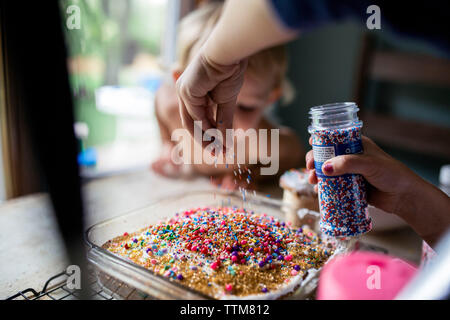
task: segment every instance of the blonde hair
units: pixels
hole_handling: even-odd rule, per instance
[[[177,52],[178,68],[184,71],[193,55],[194,48],[198,50],[208,37],[217,23],[221,15],[223,6],[222,3],[213,2],[203,6],[184,17],[181,21],[179,26]],[[280,45],[259,52],[249,57],[247,72],[256,75],[266,74],[270,73],[274,78],[273,88],[277,88],[282,86],[284,82],[287,65],[287,59],[285,46]]]

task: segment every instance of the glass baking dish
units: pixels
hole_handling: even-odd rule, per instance
[[[131,233],[172,216],[177,212],[199,207],[236,206],[253,210],[258,213],[265,213],[284,221],[283,209],[287,206],[280,201],[252,193],[247,193],[244,198],[242,194],[238,192],[217,191],[204,191],[188,192],[166,198],[146,207],[129,213],[94,225],[86,231],[86,240],[89,246],[88,255],[89,262],[93,265],[97,279],[102,285],[108,287],[106,283],[113,279],[114,283],[123,283],[128,287],[134,288],[144,295],[157,299],[213,299],[211,297],[199,292],[195,291],[167,278],[155,273],[124,258],[116,255],[102,248],[104,243],[126,232]],[[311,295],[317,284],[317,270],[313,269],[290,297],[291,298],[305,298]],[[318,225],[314,221],[310,227],[314,228]],[[345,251],[351,247],[346,242]]]

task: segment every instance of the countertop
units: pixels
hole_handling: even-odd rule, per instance
[[[69,263],[61,240],[48,196],[44,194],[36,194],[4,202],[0,207],[0,299],[6,298],[24,289],[29,288],[41,289],[47,279],[65,269]],[[187,191],[212,189],[208,179],[200,178],[189,180],[180,180],[166,179],[146,170],[132,173],[93,180],[83,185],[83,192],[86,208],[86,224],[89,226],[106,219],[114,217],[145,206],[166,196]],[[420,260],[421,250],[421,240],[412,229],[406,227],[397,230],[378,232],[371,232],[363,237],[363,241],[368,244],[384,248],[391,254],[418,264]],[[276,198],[281,197],[282,191],[276,184],[264,186],[262,192]]]

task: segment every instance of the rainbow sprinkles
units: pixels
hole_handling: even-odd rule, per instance
[[[126,233],[105,243],[102,247],[113,253],[126,258],[137,264],[180,284],[217,299],[246,298],[276,299],[292,293],[300,284],[310,270],[318,270],[334,252],[333,244],[326,243],[312,230],[307,227],[294,229],[273,217],[236,207],[204,207],[181,212],[166,221],[151,225],[132,234]]]

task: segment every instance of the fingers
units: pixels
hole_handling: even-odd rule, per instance
[[[346,174],[360,174],[366,177],[373,176],[376,172],[377,168],[376,159],[363,154],[356,154],[352,155],[344,155],[338,156],[328,160],[324,163],[322,167],[322,171],[325,175],[330,176],[334,176]]]
[[[305,157],[306,161],[306,168],[307,170],[311,170],[314,169],[314,164],[313,151],[311,150],[309,151],[308,151]]]
[[[318,182],[317,177],[315,172],[315,168],[313,154],[313,150],[309,150],[311,151],[308,151],[305,157],[306,161],[306,168],[308,171],[308,182],[311,184],[317,184]],[[310,139],[310,145],[311,143],[311,137]]]
[[[152,163],[151,166],[152,170],[156,173],[162,176],[170,178],[174,178],[179,176],[180,174],[180,167],[174,164],[169,160],[167,159],[158,159],[158,160]]]
[[[207,122],[209,125],[209,121],[202,121],[202,129],[196,125],[196,120],[194,120],[188,111],[182,99],[179,96],[179,107],[180,117],[182,122],[182,126],[187,129],[189,133],[193,138],[194,142],[200,144],[202,148],[206,148],[210,143],[210,141],[203,141],[203,132],[210,128],[210,125],[204,126]],[[201,134],[198,136],[195,135],[195,127]],[[206,128],[206,130],[203,129]]]
[[[205,147],[210,144],[201,142],[199,136],[195,137],[196,129],[200,124],[194,124],[195,121],[201,121],[201,129],[202,133],[212,128],[218,129],[222,133],[223,141],[218,142],[223,145],[226,135],[226,129],[231,129],[233,122],[233,115],[235,108],[236,100],[244,80],[244,75],[247,65],[247,59],[240,61],[239,64],[225,65],[218,65],[208,60],[204,54],[200,52],[190,63],[176,83],[177,93],[179,98],[180,114],[183,126],[194,137],[195,141]],[[214,109],[217,104],[217,110],[214,116]]]
[[[308,171],[308,182],[311,184],[317,184],[318,182],[318,181],[315,169]]]
[[[244,73],[247,67],[247,60],[245,59],[237,65],[231,66],[231,76],[220,81],[214,89],[209,92],[213,102],[217,102],[217,109],[215,123],[217,129],[221,131],[223,137],[226,138],[226,129],[232,129],[233,125],[233,117],[236,106],[236,100],[244,80]]]
[[[196,125],[199,126],[199,123],[195,124],[196,121],[200,121],[201,125],[201,131],[205,131],[216,126],[213,120],[213,103],[209,97],[208,97],[206,89],[200,92],[195,92],[186,84],[193,80],[189,80],[189,75],[183,73],[181,77],[177,80],[176,84],[180,115],[183,127],[187,129],[190,134],[194,137],[195,129]],[[200,140],[196,142],[202,143]],[[187,75],[188,79],[185,79]]]
[[[222,184],[222,180],[223,178],[219,176],[220,177],[213,177],[211,176],[210,182],[215,186],[217,186],[221,184]]]
[[[206,118],[208,119],[209,123],[216,125],[215,116],[215,105],[213,101],[208,97],[208,104],[206,107]]]
[[[183,101],[180,97],[178,97],[179,105],[179,110],[182,123],[183,127],[188,130],[192,137],[194,137],[194,121],[188,111]]]
[[[216,117],[217,129],[221,132],[223,139],[221,142],[225,150],[224,140],[225,142],[226,136],[226,129],[231,129],[233,124],[233,116],[235,108],[235,101],[231,101],[226,103],[218,105]]]
[[[361,136],[364,149],[364,154],[343,155],[335,157],[326,161],[322,166],[322,173],[328,176],[337,176],[347,174],[361,174],[367,179],[375,178],[378,174],[382,166],[382,160],[388,155],[369,138],[365,136]],[[313,150],[311,150],[305,155],[306,167],[308,171],[308,182],[312,184],[317,184],[318,181],[315,169]],[[312,144],[312,139],[310,136],[309,143]]]
[[[222,188],[224,188],[226,190],[234,190],[238,188],[237,184],[234,183],[234,176],[229,175],[225,175],[223,179]]]

